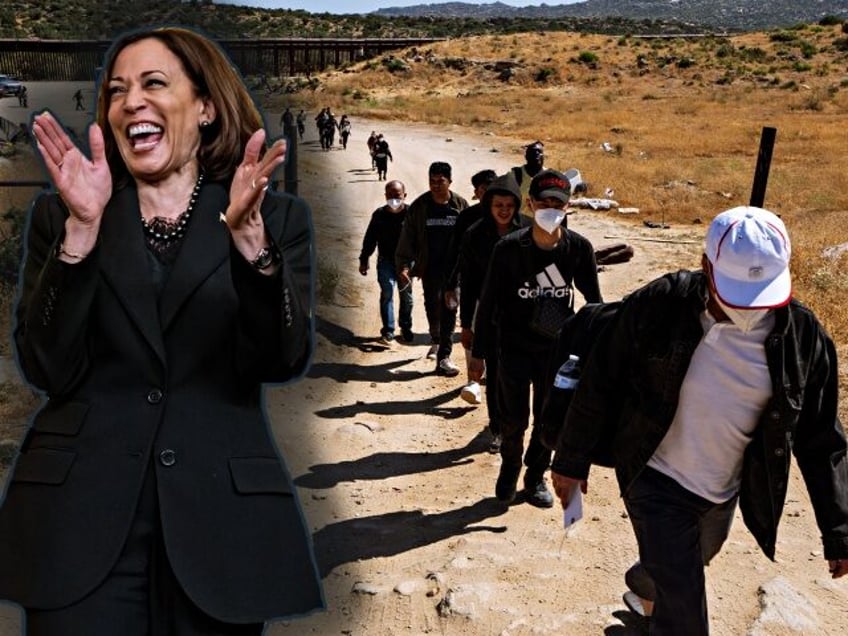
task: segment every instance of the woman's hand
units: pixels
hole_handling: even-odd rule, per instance
[[[64,247],[69,254],[77,256],[76,260],[83,258],[94,246],[104,210],[112,194],[112,178],[105,154],[105,146],[102,132],[98,125],[92,124],[88,131],[91,159],[87,158],[75,144],[52,114],[45,112],[34,117],[33,134],[49,175],[70,213],[66,228]]]
[[[236,170],[230,188],[229,204],[223,218],[231,233],[235,246],[249,262],[254,259],[261,248],[269,246],[265,236],[264,225],[260,210],[272,173],[286,158],[286,143],[284,139],[277,140],[260,159],[260,153],[267,135],[263,129],[259,129],[250,138],[245,147],[243,160]]]

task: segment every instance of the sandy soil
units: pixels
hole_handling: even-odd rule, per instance
[[[370,213],[383,201],[382,185],[371,170],[364,139],[373,127],[385,133],[395,156],[388,175],[406,182],[410,200],[426,189],[426,168],[432,160],[446,160],[454,166],[454,190],[470,198],[470,175],[488,166],[501,172],[521,161],[521,147],[490,137],[468,137],[461,131],[356,121],[348,150],[321,151],[311,125],[300,151],[300,194],[313,205],[320,269],[339,273],[338,288],[332,300],[317,306],[318,346],[309,376],[292,386],[267,390],[267,404],[276,436],[299,487],[305,516],[312,531],[325,585],[327,612],[275,624],[266,632],[276,636],[309,634],[362,636],[435,633],[449,635],[620,635],[632,633],[633,618],[622,605],[623,573],[636,556],[635,542],[611,470],[593,469],[583,519],[566,538],[559,509],[540,510],[524,504],[502,506],[492,497],[500,458],[487,452],[486,406],[471,407],[458,397],[464,376],[448,379],[435,376],[427,352],[426,325],[419,283],[415,285],[414,345],[380,346],[376,274],[358,275],[357,258]],[[707,572],[713,634],[758,636],[843,634],[848,620],[848,583],[829,580],[810,506],[796,471],[790,490],[778,545],[778,564],[767,561],[737,518],[729,541]],[[587,211],[572,215],[570,225],[599,246],[626,238],[637,250],[631,263],[613,266],[600,275],[603,293],[610,300],[667,270],[697,265],[703,226],[652,230]],[[0,636],[19,633],[15,608],[0,606]],[[591,166],[577,166],[591,183]],[[594,193],[616,184],[595,184]],[[463,362],[458,344],[453,359]]]
[[[383,200],[382,187],[370,167],[364,139],[373,128],[385,134],[395,158],[387,174],[406,183],[410,200],[426,189],[426,168],[432,160],[447,160],[454,168],[453,189],[470,199],[470,175],[489,166],[500,173],[523,160],[520,146],[491,137],[469,137],[458,130],[439,131],[397,124],[355,121],[348,150],[321,151],[310,126],[301,149],[300,193],[314,208],[319,260],[336,265],[341,277],[335,301],[318,305],[318,348],[309,377],[292,387],[269,391],[268,400],[280,444],[297,479],[324,578],[328,611],[270,628],[270,634],[509,634],[631,634],[632,618],[621,601],[623,573],[636,556],[635,542],[611,470],[593,468],[583,521],[566,538],[560,509],[540,510],[525,504],[502,506],[493,497],[500,457],[486,453],[486,406],[470,407],[458,397],[464,375],[450,380],[433,375],[433,362],[426,359],[426,329],[420,285],[415,282],[414,345],[379,346],[378,286],[373,268],[366,279],[357,273],[357,257],[370,214]],[[726,547],[707,572],[713,632],[720,635],[843,634],[848,616],[848,583],[830,581],[804,486],[795,470],[780,534],[776,565],[761,554],[738,517]],[[610,267],[600,275],[604,297],[611,300],[665,271],[698,265],[704,226],[653,230],[583,210],[569,218],[571,226],[599,246],[625,238],[637,251],[631,263]],[[591,183],[592,166],[576,166]],[[453,359],[462,363],[461,345],[456,346]],[[596,184],[594,194],[616,184]],[[620,203],[638,208],[638,200]]]

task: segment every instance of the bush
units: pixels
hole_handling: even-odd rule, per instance
[[[848,37],[841,37],[843,38],[838,38],[833,41],[833,45],[835,49],[841,52],[848,52]]]
[[[819,20],[819,25],[824,26],[834,26],[838,24],[844,24],[845,22],[843,18],[837,16],[831,15],[826,15]]]
[[[805,59],[809,59],[814,56],[817,52],[817,48],[811,43],[807,41],[803,41],[800,43],[800,47],[802,55]]]
[[[786,31],[779,31],[770,35],[769,38],[772,42],[792,42],[797,39],[797,35]]]
[[[544,67],[538,70],[534,78],[536,82],[542,83],[546,83],[547,81],[556,77],[557,73],[555,69],[551,67]]]
[[[598,57],[595,53],[588,51],[581,51],[578,57],[578,62],[591,66],[595,66],[598,62]]]
[[[18,271],[23,251],[23,232],[25,223],[26,213],[23,209],[13,207],[2,215],[2,224],[0,228],[0,293],[9,293],[15,288],[18,277]]]

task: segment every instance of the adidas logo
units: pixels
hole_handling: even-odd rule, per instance
[[[551,263],[541,272],[536,275],[537,287],[530,287],[528,282],[518,290],[518,296],[523,299],[532,299],[541,297],[546,298],[568,298],[570,291],[569,285],[562,276],[555,264]]]

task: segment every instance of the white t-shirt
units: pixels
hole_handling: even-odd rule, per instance
[[[701,317],[704,334],[694,353],[681,387],[678,407],[669,430],[647,465],[672,478],[688,490],[714,503],[722,503],[736,494],[740,486],[743,455],[762,412],[772,394],[771,382],[766,361],[764,343],[774,324],[774,315],[771,311],[747,334],[729,321],[718,322],[705,310]]]

